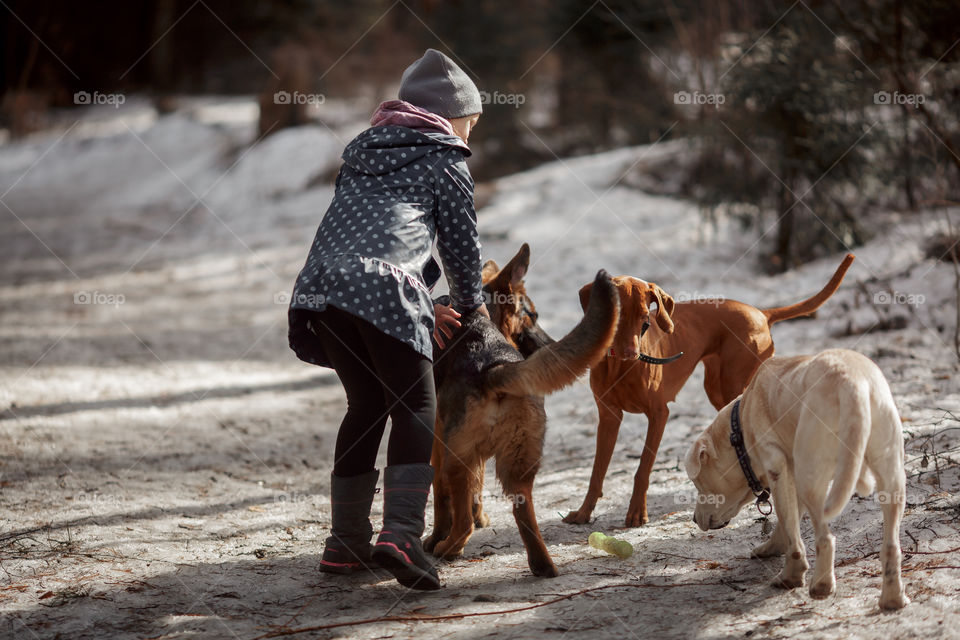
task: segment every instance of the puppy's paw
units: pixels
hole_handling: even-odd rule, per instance
[[[751,552],[751,558],[768,558],[783,555],[783,548],[772,539],[765,543],[754,548]]]
[[[464,544],[457,545],[449,537],[436,543],[433,550],[433,556],[449,560],[455,559],[463,555]]]
[[[648,516],[645,510],[642,511],[638,510],[636,511],[628,511],[625,521],[625,527],[640,527],[649,522]]]
[[[581,508],[575,511],[571,511],[563,518],[563,522],[570,524],[584,524],[589,523],[592,512],[589,510],[585,510]]]
[[[832,580],[819,582],[811,585],[809,592],[811,597],[815,599],[824,599],[826,598],[835,592],[835,580],[831,579]]]
[[[490,520],[486,513],[482,510],[474,514],[474,523],[476,528],[483,528],[489,525]]]
[[[423,540],[422,544],[423,548],[426,553],[431,553],[434,549],[440,538],[436,532],[432,532],[428,537]]]
[[[531,559],[529,562],[530,569],[535,576],[550,578],[557,577],[559,573],[556,567],[550,558],[546,558],[538,560]]]
[[[774,580],[772,583],[772,587],[788,590],[803,587],[804,583],[804,576],[802,575],[798,577],[788,576],[781,572]]]
[[[910,600],[904,593],[900,592],[901,593],[882,594],[880,599],[879,606],[882,610],[897,610],[903,608],[910,603]]]

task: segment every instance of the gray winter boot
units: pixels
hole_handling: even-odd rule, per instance
[[[349,477],[340,477],[331,473],[331,495],[332,517],[331,535],[326,540],[320,566],[321,571],[330,573],[349,574],[372,566],[370,557],[371,547],[370,542],[373,532],[369,517],[379,475],[379,470],[373,470],[367,473]]]
[[[389,465],[385,470],[383,527],[374,548],[372,555],[373,561],[393,574],[402,585],[418,590],[434,590],[440,588],[439,578],[432,562],[425,556],[420,538],[423,533],[425,509],[433,477],[433,468],[428,464]]]

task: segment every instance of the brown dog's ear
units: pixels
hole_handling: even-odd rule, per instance
[[[530,256],[530,249],[528,244],[524,243],[518,252],[507,264],[500,273],[500,277],[507,277],[511,287],[518,287],[528,271]]]
[[[666,333],[672,333],[675,328],[671,316],[675,307],[675,303],[672,297],[656,285],[651,285],[653,294],[656,299],[658,306],[658,310],[656,320],[660,329]]]
[[[483,284],[485,284],[496,276],[500,270],[497,264],[494,260],[487,260],[484,264],[481,271],[481,280]]]
[[[579,297],[581,306],[584,312],[586,312],[590,297],[592,289],[594,283],[592,282],[583,286],[579,291]]]

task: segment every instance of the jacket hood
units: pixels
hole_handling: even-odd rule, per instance
[[[359,172],[372,175],[384,175],[419,160],[430,153],[449,147],[460,149],[467,156],[471,155],[470,149],[459,137],[437,132],[424,132],[396,125],[369,128],[360,134],[347,145],[341,157],[347,165]]]

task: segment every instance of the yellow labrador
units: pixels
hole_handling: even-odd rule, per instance
[[[883,516],[881,609],[899,609],[909,603],[902,586],[899,532],[905,498],[902,426],[889,386],[874,362],[854,351],[833,348],[816,355],[771,359],[762,364],[740,398],[725,406],[704,433],[693,443],[685,459],[686,471],[700,493],[693,518],[702,530],[722,528],[756,496],[761,507],[769,494],[779,521],[770,540],[753,550],[753,557],[786,556],[785,565],[773,585],[784,588],[802,587],[808,566],[799,526],[804,511],[810,514],[816,538],[816,559],[810,596],[823,599],[835,591],[834,562],[835,539],[827,524],[839,515],[853,493],[868,496],[876,485]]]

